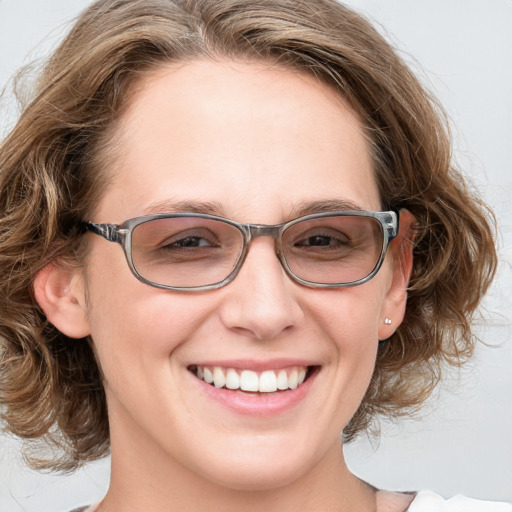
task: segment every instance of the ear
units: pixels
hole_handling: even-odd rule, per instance
[[[72,338],[82,338],[90,334],[90,329],[87,317],[87,313],[82,272],[62,262],[53,262],[42,269],[35,278],[33,287],[35,299],[45,314],[49,322],[64,334]]]
[[[407,298],[407,290],[413,266],[413,250],[415,234],[413,226],[416,219],[408,210],[402,209],[399,213],[399,232],[397,236],[391,243],[390,247],[393,260],[393,268],[392,281],[384,301],[379,321],[378,336],[379,340],[383,340],[389,338],[395,331],[402,322],[405,314]]]

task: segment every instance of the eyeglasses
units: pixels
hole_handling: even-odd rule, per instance
[[[212,290],[226,285],[234,279],[242,266],[253,238],[267,236],[274,237],[276,254],[283,268],[291,279],[307,287],[320,288],[335,288],[359,285],[371,279],[380,269],[389,245],[398,232],[398,215],[392,211],[378,212],[351,210],[344,210],[307,215],[278,225],[243,224],[224,218],[207,214],[182,212],[148,215],[127,220],[122,225],[86,223],[85,229],[110,241],[120,243],[123,247],[129,267],[138,280],[155,287],[183,292]]]

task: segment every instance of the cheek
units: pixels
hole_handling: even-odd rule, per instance
[[[359,406],[366,392],[373,374],[379,341],[378,336],[379,316],[385,295],[386,279],[375,280],[356,287],[335,291],[329,299],[315,301],[315,310],[311,310],[311,315],[317,319],[317,325],[323,326],[324,332],[323,340],[326,345],[330,344],[332,357],[332,380],[333,384],[330,394],[332,409],[337,411],[337,419],[335,423],[342,428],[348,423]]]
[[[382,279],[375,278],[365,284],[329,292],[319,292],[325,294],[322,299],[311,304],[311,315],[317,319],[318,325],[323,326],[329,338],[336,346],[340,354],[361,354],[370,348],[374,347],[378,339],[378,331],[381,312],[385,299],[387,279],[384,275]]]
[[[137,293],[131,294],[132,300],[124,300],[126,296],[114,294],[106,300],[96,300],[94,307],[90,314],[91,326],[91,336],[100,354],[115,354],[117,359],[136,359],[141,356],[155,358],[164,356],[168,357],[174,350],[187,340],[201,322],[205,314],[200,308],[170,300],[169,296],[164,296],[157,293],[148,294],[142,289]]]
[[[339,344],[340,355],[358,376],[366,382],[370,379],[373,372],[379,340],[378,334],[380,318],[385,296],[385,285],[384,280],[374,280],[353,289],[350,299],[344,302],[344,319],[337,327],[336,338],[343,341]]]
[[[138,376],[155,375],[159,372],[168,373],[170,358],[193,334],[206,320],[212,309],[207,299],[198,295],[173,294],[141,283],[131,274],[125,261],[114,261],[109,267],[109,272],[104,271],[101,265],[90,265],[87,273],[88,305],[88,315],[92,339],[107,384],[112,387],[126,386]]]

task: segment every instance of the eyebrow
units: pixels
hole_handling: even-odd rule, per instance
[[[187,212],[207,214],[223,217],[228,217],[224,207],[220,202],[198,201],[187,200],[185,201],[175,201],[171,199],[167,199],[159,202],[152,203],[144,209],[144,214],[175,212]],[[362,211],[364,209],[354,202],[344,199],[329,199],[325,200],[320,200],[304,202],[298,202],[293,205],[288,220],[315,213],[320,213],[333,211],[348,210]]]
[[[305,202],[300,202],[295,204],[292,209],[292,215],[295,217],[299,217],[315,213],[319,213],[343,210],[352,210],[361,211],[364,209],[357,204],[349,200],[341,199],[328,199],[324,200]]]
[[[222,204],[217,202],[213,202],[193,201],[189,200],[185,201],[175,201],[171,199],[155,202],[157,203],[152,203],[144,209],[144,214],[175,212],[187,212],[207,214],[226,217],[225,210]]]

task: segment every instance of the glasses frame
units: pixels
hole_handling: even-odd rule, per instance
[[[269,236],[275,239],[276,255],[286,273],[293,281],[310,288],[340,288],[360,285],[372,279],[381,268],[390,243],[398,235],[399,227],[399,215],[394,211],[336,210],[332,211],[305,215],[284,223],[274,225],[254,224],[244,224],[222,217],[209,214],[190,212],[177,212],[152,214],[129,219],[119,225],[111,224],[99,224],[91,222],[84,223],[85,230],[100,236],[111,242],[118,243],[122,245],[128,265],[132,273],[139,281],[154,287],[168,290],[184,292],[195,292],[219,289],[234,280],[244,263],[253,239],[262,236]],[[137,226],[150,221],[176,217],[202,218],[221,222],[234,226],[243,236],[243,246],[235,266],[229,275],[221,281],[206,285],[187,287],[179,287],[161,284],[147,279],[140,275],[133,263],[132,256],[132,237],[133,231]],[[303,221],[335,216],[363,217],[378,220],[383,233],[381,253],[373,270],[366,276],[358,280],[344,283],[319,283],[305,280],[299,277],[292,272],[287,262],[282,249],[282,236],[285,231],[294,225]]]

